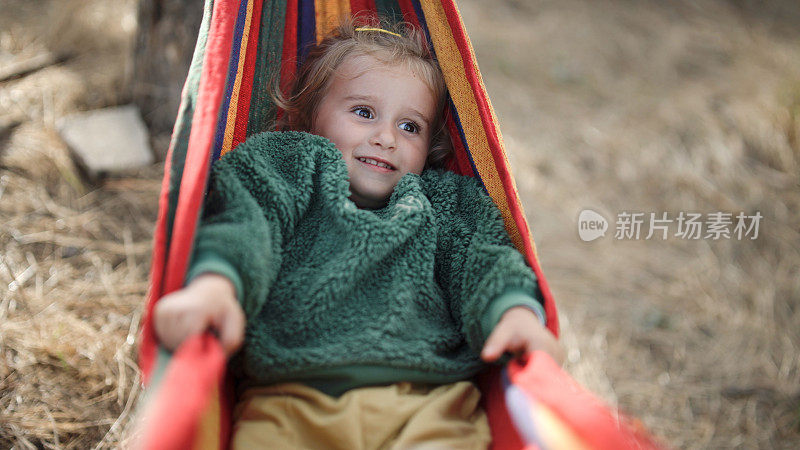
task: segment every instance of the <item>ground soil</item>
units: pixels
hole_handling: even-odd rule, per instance
[[[458,2],[502,130],[514,173],[546,276],[560,309],[562,339],[570,354],[565,367],[586,387],[643,422],[667,446],[679,448],[800,448],[800,140],[800,4],[793,1],[704,0],[644,1],[536,0],[462,1]],[[121,445],[140,391],[135,359],[135,335],[147,286],[150,244],[162,165],[92,183],[84,179],[55,131],[61,117],[76,111],[120,104],[129,101],[132,45],[136,24],[135,1],[43,1],[1,0],[0,67],[47,51],[70,56],[66,61],[0,84],[0,123],[17,124],[0,133],[0,279],[6,285],[0,301],[0,448],[113,448]],[[665,240],[659,232],[647,239],[650,213],[675,219],[682,213],[719,214],[762,215],[757,236],[681,238],[674,221]],[[593,209],[610,222],[605,236],[586,243],[578,235],[578,216],[583,209]],[[617,222],[627,213],[645,213],[641,237],[617,237]]]

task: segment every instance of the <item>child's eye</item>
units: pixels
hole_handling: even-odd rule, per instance
[[[371,119],[373,118],[373,114],[371,110],[369,108],[365,107],[357,107],[352,110],[356,115],[367,119]]]
[[[412,133],[418,133],[419,131],[419,126],[413,122],[405,122],[401,123],[400,128],[405,131]]]

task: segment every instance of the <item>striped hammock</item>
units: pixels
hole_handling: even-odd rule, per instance
[[[164,295],[182,287],[212,163],[251,135],[268,130],[273,120],[268,84],[279,76],[281,88],[286,89],[309,47],[326,35],[343,15],[375,14],[393,21],[406,21],[422,29],[439,62],[449,91],[447,122],[455,153],[447,168],[459,174],[478,177],[502,213],[508,233],[537,276],[551,332],[558,334],[557,310],[537,259],[535,247],[505,154],[503,142],[465,28],[453,0],[205,0],[204,15],[167,156],[154,242],[150,292],[140,342],[140,365],[149,388],[141,435],[143,447],[149,449],[227,448],[230,432],[231,385],[226,373],[226,360],[218,341],[209,333],[188,339],[172,356],[158,347],[151,320],[154,303]],[[544,448],[628,448],[646,441],[639,432],[622,422],[605,406],[579,387],[544,354],[533,353],[524,364],[516,360],[503,369],[492,369],[479,380],[493,435],[493,449]]]

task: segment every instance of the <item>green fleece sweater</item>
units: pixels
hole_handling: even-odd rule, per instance
[[[232,279],[247,318],[245,345],[231,364],[247,385],[263,385],[287,381],[304,382],[334,396],[354,387],[404,381],[446,383],[470,378],[482,368],[481,347],[503,312],[511,306],[524,305],[542,313],[535,276],[511,243],[498,210],[476,179],[430,169],[421,175],[407,174],[401,179],[384,209],[360,210],[349,198],[347,168],[338,150],[326,139],[305,133],[285,132],[256,134],[217,162],[212,173],[211,186],[188,278],[212,271]]]

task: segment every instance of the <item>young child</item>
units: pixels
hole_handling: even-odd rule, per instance
[[[486,448],[490,440],[486,416],[478,407],[479,392],[470,380],[488,362],[495,361],[504,353],[544,350],[561,362],[564,352],[547,329],[534,275],[509,240],[500,214],[477,180],[436,169],[449,152],[442,119],[447,88],[420,32],[412,29],[385,30],[374,25],[358,27],[350,20],[310,52],[298,74],[293,96],[277,101],[284,111],[281,128],[293,130],[255,135],[216,163],[186,287],[156,303],[155,330],[163,345],[172,350],[192,334],[214,329],[229,355],[238,352],[230,364],[244,391],[235,410],[234,448]]]

